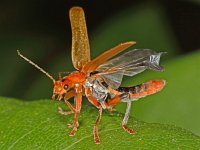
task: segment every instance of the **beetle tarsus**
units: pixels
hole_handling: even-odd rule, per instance
[[[95,144],[100,144],[100,139],[98,135],[95,137],[94,136],[94,140]]]
[[[58,113],[62,115],[69,115],[75,113],[72,111],[65,111],[60,107],[58,107]]]
[[[69,134],[69,136],[74,136],[77,130],[77,127],[73,127],[73,129]]]
[[[123,124],[122,127],[124,130],[130,134],[135,134],[137,132],[135,130],[128,127],[127,125]]]

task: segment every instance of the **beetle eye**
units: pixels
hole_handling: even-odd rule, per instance
[[[68,87],[68,85],[66,83],[64,86],[64,89],[67,89]]]

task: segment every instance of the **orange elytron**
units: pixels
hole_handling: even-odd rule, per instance
[[[73,64],[77,71],[72,72],[68,75],[63,77],[59,73],[59,78],[57,81],[50,75],[36,64],[24,56],[18,51],[18,55],[33,65],[48,76],[53,82],[54,86],[52,99],[62,100],[63,98],[65,102],[70,109],[70,111],[64,112],[60,107],[59,112],[66,115],[70,114],[74,114],[74,122],[68,126],[72,128],[72,130],[69,134],[69,136],[74,136],[77,131],[79,125],[78,120],[81,109],[82,103],[82,96],[85,95],[92,104],[99,109],[99,116],[98,116],[93,129],[94,137],[94,141],[96,145],[100,143],[98,132],[98,126],[101,119],[102,113],[102,109],[107,109],[111,110],[117,103],[122,102],[127,102],[127,107],[125,115],[121,125],[124,130],[129,133],[132,134],[136,133],[136,131],[132,129],[128,128],[127,124],[132,101],[136,101],[140,98],[156,93],[161,90],[162,90],[165,85],[165,80],[152,80],[142,84],[129,87],[120,87],[122,80],[123,76],[133,76],[147,69],[158,71],[163,71],[163,67],[159,66],[160,57],[164,52],[156,52],[152,50],[148,49],[135,49],[125,53],[123,55],[113,58],[115,56],[129,47],[137,43],[133,41],[123,43],[116,46],[110,49],[94,59],[90,61],[90,50],[88,37],[84,13],[83,9],[79,7],[74,7],[69,10],[72,33],[72,60]],[[74,96],[75,105],[73,106],[67,101]]]

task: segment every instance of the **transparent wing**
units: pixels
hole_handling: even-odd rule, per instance
[[[159,63],[161,55],[166,52],[160,52],[158,53],[152,50],[148,49],[136,49],[131,51],[130,51],[120,56],[110,60],[105,63],[101,65],[96,69],[99,73],[98,74],[102,76],[107,84],[111,86],[111,87],[115,89],[119,87],[121,83],[123,76],[124,75],[129,76],[133,76],[147,69],[148,69],[156,71],[163,71],[163,67],[159,66]]]
[[[129,41],[129,42],[122,43],[106,51],[99,56],[94,59],[88,63],[84,66],[82,72],[88,73],[91,72],[95,71],[97,67],[98,67],[102,64],[106,62],[113,57],[119,53],[123,51],[129,47],[137,43],[133,41]]]
[[[121,84],[123,78],[124,72],[123,71],[119,71],[117,72],[106,74],[101,75],[101,76],[108,85],[114,89],[117,89]]]
[[[84,65],[90,61],[90,48],[89,43],[87,30],[85,18],[84,11],[81,7],[72,7],[69,12],[71,25],[72,33],[72,58],[73,66],[78,70],[80,70],[83,66]]]

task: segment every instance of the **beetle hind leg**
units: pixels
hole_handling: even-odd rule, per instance
[[[131,106],[131,101],[128,101],[127,104],[126,112],[122,122],[122,128],[127,132],[130,134],[135,134],[136,132],[136,131],[128,127],[127,125],[129,117]]]
[[[122,124],[122,128],[127,132],[130,134],[135,134],[137,132],[133,129],[129,128],[126,124]]]

